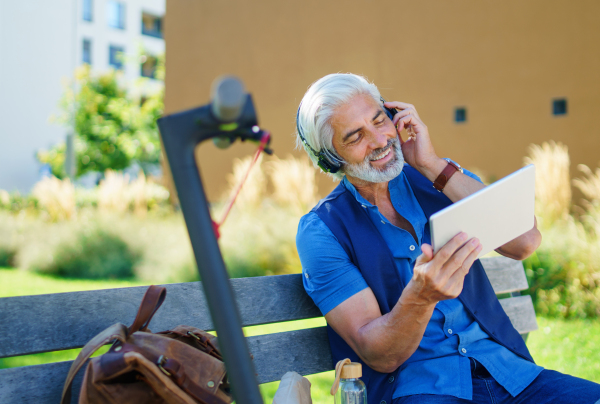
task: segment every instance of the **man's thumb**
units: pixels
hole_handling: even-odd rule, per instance
[[[432,260],[433,258],[433,251],[432,247],[428,244],[423,243],[421,247],[422,253],[417,259],[415,265],[423,264],[428,262]]]

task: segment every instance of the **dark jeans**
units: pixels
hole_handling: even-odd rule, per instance
[[[393,401],[393,404],[424,403],[457,404],[465,403],[498,404],[504,403],[509,404],[521,404],[527,403],[544,404],[548,403],[559,404],[600,404],[600,385],[586,380],[567,375],[551,370],[543,370],[531,384],[517,396],[513,397],[500,385],[496,382],[480,363],[473,360],[471,364],[473,380],[473,400],[467,400],[445,395],[417,395],[401,397]]]

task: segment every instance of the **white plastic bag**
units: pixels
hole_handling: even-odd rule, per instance
[[[282,378],[273,400],[273,404],[312,404],[312,400],[310,394],[311,384],[308,379],[295,372],[287,372]]]

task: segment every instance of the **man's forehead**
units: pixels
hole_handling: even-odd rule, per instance
[[[362,94],[354,97],[347,102],[337,107],[332,117],[331,123],[335,134],[339,131],[344,133],[348,130],[358,129],[367,122],[375,118],[377,114],[381,111],[381,107],[371,96]]]

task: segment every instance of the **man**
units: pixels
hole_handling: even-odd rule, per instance
[[[499,402],[514,403],[596,403],[600,398],[600,385],[536,366],[523,341],[500,306],[477,258],[482,245],[461,232],[434,255],[430,243],[428,220],[432,213],[485,187],[478,178],[451,161],[439,158],[435,152],[427,128],[412,105],[401,102],[388,102],[382,105],[379,90],[362,77],[350,74],[331,74],[315,82],[303,97],[297,114],[298,140],[315,164],[341,180],[340,185],[299,222],[297,245],[302,263],[304,287],[326,317],[334,362],[346,358],[361,362],[370,404]],[[497,249],[500,254],[516,259],[525,259],[540,245],[541,235],[535,226],[531,230]],[[398,110],[391,121],[382,106]],[[404,141],[400,132],[405,128],[411,135]]]

